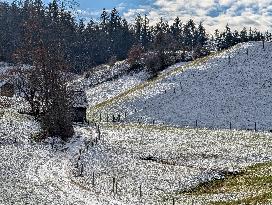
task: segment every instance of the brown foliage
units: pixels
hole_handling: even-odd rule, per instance
[[[67,89],[67,77],[66,73],[67,65],[62,54],[63,50],[60,42],[56,42],[49,47],[44,45],[41,33],[43,32],[40,28],[38,19],[35,16],[35,11],[33,11],[33,17],[25,23],[24,34],[25,36],[22,48],[18,49],[14,56],[18,63],[18,74],[17,85],[22,97],[28,102],[31,108],[31,114],[41,121],[43,130],[50,136],[58,136],[65,140],[73,134],[71,106],[72,107],[69,93]],[[32,66],[27,68],[21,65],[26,62],[30,62]],[[33,36],[33,30],[36,31],[37,36]]]

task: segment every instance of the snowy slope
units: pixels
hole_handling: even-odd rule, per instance
[[[244,131],[240,131],[196,129],[184,129],[155,126],[138,125],[129,123],[139,120],[151,123],[154,118],[157,122],[180,126],[188,125],[195,126],[195,120],[198,119],[198,127],[229,128],[229,121],[232,121],[232,128],[254,128],[254,122],[257,122],[258,129],[269,129],[270,124],[271,107],[270,102],[271,96],[270,80],[272,76],[270,69],[270,60],[272,56],[272,44],[267,42],[265,52],[260,43],[247,43],[239,46],[212,58],[202,65],[187,67],[184,72],[173,72],[170,76],[161,79],[152,85],[131,94],[117,104],[105,108],[102,114],[105,121],[105,114],[122,114],[122,119],[129,124],[123,125],[100,124],[101,135],[100,140],[97,127],[75,126],[76,134],[68,143],[54,141],[53,149],[50,145],[54,139],[49,139],[49,143],[33,143],[30,138],[40,131],[39,124],[29,116],[17,114],[14,108],[6,109],[0,121],[0,204],[55,204],[102,205],[173,204],[164,197],[171,197],[177,192],[192,187],[203,181],[221,177],[227,172],[232,172],[252,164],[272,160],[271,133],[259,133]],[[81,80],[86,89],[92,106],[116,96],[142,83],[145,79],[145,73],[141,73],[131,76],[124,76],[111,82],[103,83],[93,88],[88,88],[88,82]],[[192,204],[190,197],[183,200],[182,195],[179,204]],[[116,181],[117,193],[113,193],[113,177]],[[176,65],[163,72],[175,71]],[[199,199],[194,204],[207,204]],[[82,176],[78,176],[82,165]],[[234,196],[221,196],[228,199]],[[123,119],[126,111],[127,118]],[[245,54],[248,48],[249,55]],[[228,56],[231,56],[230,65]],[[142,193],[140,198],[140,185]]]
[[[14,113],[10,110],[5,112],[4,117],[0,119],[1,126],[0,131],[0,204],[57,204],[99,205],[164,204],[170,204],[162,198],[171,195],[175,192],[186,189],[199,183],[213,178],[222,177],[223,172],[236,170],[254,163],[272,160],[271,134],[244,132],[215,131],[186,129],[171,129],[160,127],[150,128],[134,126],[100,126],[101,134],[101,139],[97,139],[99,134],[94,127],[76,127],[76,135],[66,144],[55,141],[53,148],[47,143],[33,143],[30,138],[40,130],[39,125],[30,117]],[[117,193],[112,193],[113,177],[117,180]],[[82,177],[78,177],[79,169],[82,163],[83,167]],[[192,204],[183,200],[182,204]],[[141,198],[139,189],[141,185],[142,196]],[[90,145],[87,149],[86,142]],[[152,160],[144,160],[151,157]],[[78,161],[79,167],[75,167]],[[198,201],[200,205],[205,203]]]
[[[82,156],[84,164],[84,177],[73,179],[85,189],[96,193],[100,197],[105,197],[119,200],[123,204],[169,204],[169,201],[163,201],[163,197],[167,196],[179,191],[192,187],[201,182],[215,178],[222,177],[222,174],[229,171],[232,172],[257,162],[268,161],[272,159],[271,134],[257,134],[250,132],[197,130],[191,129],[169,129],[160,127],[150,128],[138,126],[110,126],[106,125],[102,130],[102,135],[98,145],[91,149]],[[116,180],[118,185],[117,194],[112,194],[113,176]],[[140,185],[144,196],[140,197]],[[94,188],[93,185],[93,173],[94,175]],[[180,204],[192,204],[184,202]]]
[[[203,64],[189,67],[184,71],[167,77],[158,82],[153,86],[132,94],[120,103],[115,104],[104,110],[103,114],[120,113],[123,117],[125,112],[130,115],[124,120],[128,122],[135,121],[141,118],[143,121],[151,123],[153,121],[180,126],[195,126],[197,119],[199,127],[218,128],[229,128],[231,123],[231,128],[242,129],[254,129],[256,124],[258,130],[272,130],[272,60],[272,43],[265,43],[265,50],[263,50],[261,41],[239,45],[228,51],[222,53],[213,57]]]
[[[31,117],[19,114],[13,110],[11,109],[5,111],[0,120],[0,183],[0,204],[6,205],[21,204],[53,204],[57,205],[64,204],[103,204],[103,202],[99,202],[95,195],[80,189],[79,187],[73,185],[70,179],[73,166],[74,153],[78,151],[81,142],[85,137],[83,128],[76,128],[77,135],[82,137],[77,138],[77,144],[73,141],[67,144],[68,148],[65,153],[56,147],[62,147],[61,143],[55,143],[53,148],[47,143],[40,143],[32,142],[31,138],[40,131],[39,124]],[[90,137],[95,135],[91,128],[88,132]]]
[[[115,80],[102,83],[94,87],[86,89],[87,97],[89,102],[89,106],[92,107],[104,101],[108,100],[117,95],[127,90],[132,87],[137,85],[147,79],[148,75],[146,72],[142,71],[142,72],[136,74],[123,76]]]
[[[86,92],[90,109],[91,109],[100,103],[104,102],[113,98],[123,93],[132,88],[145,82],[150,76],[146,71],[141,71],[141,72],[122,75],[117,78],[110,81],[106,81],[101,83],[94,86],[89,86],[94,83],[95,80],[92,78],[97,77],[96,75],[92,77],[88,78],[81,77],[75,80],[73,83],[77,84],[86,90]],[[186,62],[182,62],[171,66],[162,72],[163,73],[169,72],[175,69],[176,68],[186,64]],[[122,70],[125,68],[122,68],[124,62],[120,62],[115,65],[115,69],[112,70],[113,74],[115,70]],[[118,69],[118,64],[121,67],[119,68]]]

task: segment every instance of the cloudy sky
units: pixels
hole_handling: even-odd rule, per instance
[[[86,19],[93,18],[94,20],[98,18],[103,8],[110,9],[116,7],[122,16],[124,16],[129,20],[133,21],[137,13],[147,14],[152,22],[158,21],[160,17],[162,17],[171,23],[171,20],[178,16],[184,21],[189,20],[187,19],[192,18],[197,22],[202,21],[210,32],[213,32],[216,28],[223,29],[227,23],[233,28],[238,29],[242,29],[243,26],[257,28],[261,30],[268,30],[272,31],[272,0],[78,0],[80,5],[77,9],[79,14]]]

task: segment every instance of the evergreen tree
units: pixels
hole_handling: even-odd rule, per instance
[[[249,38],[248,39],[247,29],[244,27],[240,33],[240,36],[241,42],[247,42]]]
[[[208,37],[206,33],[206,31],[202,23],[203,22],[200,22],[196,31],[195,38],[195,40],[193,40],[197,43],[195,43],[196,49],[195,48],[196,53],[196,57],[197,56],[207,55],[208,52],[206,47],[207,45]]]
[[[149,27],[149,20],[147,16],[148,15],[145,15],[143,23],[142,33],[141,36],[142,40],[142,44],[145,49],[147,49],[149,44],[151,40],[150,32]]]
[[[175,40],[176,49],[181,49],[182,45],[182,23],[178,16],[174,21],[174,22],[170,28],[170,31],[172,35],[174,40]]]
[[[228,24],[227,23],[225,30],[223,34],[223,38],[222,47],[224,49],[228,48],[234,45],[235,44],[234,40],[233,35],[230,28]]]
[[[193,50],[196,44],[196,27],[194,22],[191,18],[184,26],[183,31],[183,40],[184,38],[183,44],[187,51],[188,50]]]
[[[222,40],[221,35],[218,29],[216,29],[214,35],[214,39],[216,47],[220,50],[221,48],[222,50]]]
[[[233,44],[231,45],[235,45],[241,42],[240,36],[238,31],[236,29],[233,33]]]
[[[254,40],[252,28],[250,27],[248,38],[249,41],[253,41]]]
[[[143,19],[140,14],[138,14],[135,20],[135,24],[134,28],[135,32],[135,42],[136,40],[135,44],[137,45],[138,44],[142,44],[142,35],[143,23]]]

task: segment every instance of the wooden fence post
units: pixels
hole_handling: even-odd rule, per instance
[[[255,121],[255,133],[257,130],[257,123]]]
[[[101,138],[101,134],[99,125],[97,126],[98,136],[99,141]]]
[[[230,130],[232,130],[232,123],[230,121]]]
[[[117,196],[117,184],[118,184],[116,180],[115,185],[115,193]]]
[[[115,186],[115,177],[113,177],[113,182],[112,191],[114,194]]]
[[[140,185],[139,190],[140,198],[142,198],[142,185]]]
[[[92,185],[94,188],[95,184],[95,173],[93,171],[92,176]]]
[[[80,175],[81,176],[83,176],[83,170],[84,172],[83,164],[81,164]]]

